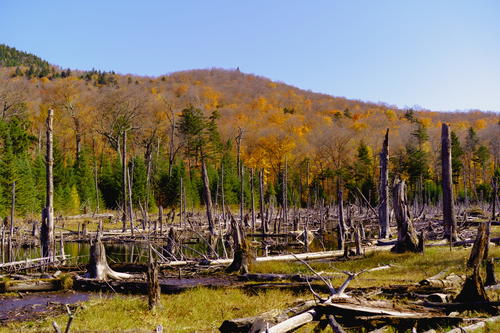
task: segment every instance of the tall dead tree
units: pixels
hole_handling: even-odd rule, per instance
[[[261,224],[262,232],[263,234],[267,233],[267,225],[264,213],[264,208],[265,210],[264,203],[264,190],[263,177],[264,171],[262,168],[259,172],[259,200],[260,212]]]
[[[202,153],[201,164],[202,173],[203,187],[203,196],[205,203],[206,211],[208,222],[208,228],[209,232],[213,235],[215,234],[214,227],[214,221],[212,213],[213,213],[212,206],[212,201],[208,175],[205,160]]]
[[[451,151],[451,135],[448,124],[442,123],[441,147],[442,180],[443,200],[443,210],[444,238],[453,241],[457,240],[456,222],[453,195]]]
[[[345,223],[343,205],[343,195],[342,191],[340,187],[340,180],[338,180],[337,183],[337,193],[338,215],[338,249],[343,251],[345,244],[346,230],[347,228]]]
[[[389,129],[387,129],[385,137],[380,155],[380,182],[379,187],[380,205],[378,209],[379,213],[380,238],[389,238],[389,227],[390,223],[389,216],[389,196],[388,173],[389,151],[388,144],[389,136]]]
[[[122,232],[125,232],[127,228],[127,212],[128,208],[127,201],[127,155],[126,145],[127,137],[125,130],[122,136],[122,163],[122,210],[123,208],[122,217]]]
[[[42,249],[42,257],[48,257],[52,258],[54,255],[55,242],[54,241],[54,223],[53,194],[54,190],[53,181],[53,165],[54,161],[53,156],[53,117],[54,113],[52,109],[49,109],[46,124],[46,200],[46,204],[42,214],[42,219],[41,232],[40,236]]]
[[[255,229],[255,207],[254,188],[254,170],[252,167],[251,172],[250,180],[251,190],[251,205],[252,223],[252,230],[254,233]]]
[[[398,237],[396,245],[390,250],[400,253],[409,251],[414,252],[419,252],[418,242],[418,238],[413,226],[410,215],[410,211],[407,202],[405,181],[398,181],[394,187],[392,192],[393,200],[393,205],[397,226]]]

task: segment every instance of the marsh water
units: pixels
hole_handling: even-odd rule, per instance
[[[246,237],[256,256],[260,256],[269,255],[273,255],[285,253],[297,253],[304,252],[305,248],[304,243],[292,236],[286,237]],[[119,263],[143,263],[148,261],[148,243],[143,241],[137,241],[135,242],[104,242],[108,261],[110,264]],[[201,258],[206,254],[211,252],[207,243],[201,239],[194,237],[184,241],[178,248],[177,257],[190,258]],[[87,242],[73,242],[69,241],[64,243],[64,250],[65,254],[70,256],[68,264],[84,264],[88,263],[90,251],[90,244]],[[308,247],[309,252],[331,250],[336,249],[337,242],[335,236],[331,234],[326,234],[312,238]],[[13,249],[15,261],[19,261],[34,258],[40,258],[40,247],[17,247]],[[228,243],[225,247],[219,240],[216,250],[219,257],[223,259],[226,255],[231,256],[231,252]],[[153,246],[159,253],[163,253],[162,244],[157,242]],[[57,254],[61,254],[59,243],[57,246]]]

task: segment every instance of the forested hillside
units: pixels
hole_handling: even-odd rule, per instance
[[[44,156],[45,120],[49,107],[55,111],[55,206],[57,213],[66,214],[122,207],[124,191],[131,193],[131,200],[137,209],[179,205],[182,182],[188,208],[202,204],[203,185],[209,186],[213,203],[220,206],[223,192],[225,204],[239,203],[240,174],[244,175],[245,203],[250,204],[250,178],[258,187],[258,174],[263,169],[267,200],[281,203],[285,165],[288,202],[293,205],[305,205],[309,194],[313,202],[334,200],[337,186],[342,186],[349,200],[356,200],[357,187],[373,205],[377,205],[378,158],[385,132],[389,128],[391,176],[409,180],[411,199],[437,202],[440,197],[440,131],[442,122],[448,122],[452,128],[454,182],[459,200],[487,200],[491,194],[492,177],[500,157],[500,118],[498,114],[478,111],[441,113],[422,110],[401,110],[388,105],[369,103],[305,91],[285,84],[235,70],[214,69],[179,72],[157,77],[144,77],[97,71],[62,70],[34,56],[0,45],[0,161],[1,167],[0,214],[5,215],[10,206],[10,193],[15,182],[17,215],[38,214],[44,202],[45,168]],[[201,179],[205,165],[207,172],[205,182]]]

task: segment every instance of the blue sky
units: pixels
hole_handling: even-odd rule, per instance
[[[113,70],[117,72],[155,76],[180,70],[217,67],[235,68],[314,91],[345,97],[410,107],[417,105],[434,110],[455,110],[476,109],[500,111],[500,2],[493,0],[443,0],[387,1],[383,0],[307,1],[255,0],[251,1],[209,0],[148,1],[104,0],[68,1],[0,0],[0,42],[34,53],[54,64],[69,68]]]

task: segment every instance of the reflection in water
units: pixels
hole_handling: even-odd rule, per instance
[[[104,243],[109,264],[118,263],[143,263],[148,261],[148,244],[145,242],[125,242],[115,243]],[[299,253],[304,251],[304,246],[296,241],[295,237],[288,238],[288,243],[286,237],[272,238],[268,237],[264,242],[268,247],[268,253],[271,255],[282,253]],[[88,263],[90,250],[90,243],[66,242],[64,245],[65,254],[70,256],[69,264],[84,264]],[[179,248],[184,258],[201,258],[200,253],[209,253],[209,246],[202,240],[193,238]],[[337,243],[335,235],[330,234],[326,234],[315,238],[309,246],[311,252],[330,250],[336,249]],[[30,248],[14,248],[14,257],[16,261],[41,257],[40,248],[28,247]],[[256,256],[263,256],[265,251],[262,237],[249,237],[248,240],[255,253]],[[216,249],[218,254],[222,259],[224,256],[224,249],[220,240],[219,241]],[[155,248],[161,252],[161,247],[166,244],[156,243]],[[58,244],[56,253],[60,255],[60,249]],[[230,255],[229,245],[226,244],[227,251]],[[181,259],[178,254],[177,259]]]

